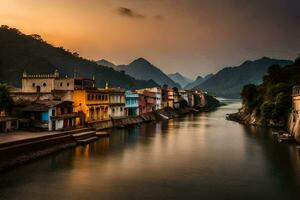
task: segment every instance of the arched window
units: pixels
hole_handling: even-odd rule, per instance
[[[112,110],[113,114],[115,111],[114,107]]]
[[[60,84],[60,87],[64,86],[63,85],[62,81]]]
[[[37,92],[40,92],[41,90],[40,86],[37,86],[36,89]]]
[[[69,87],[69,85],[71,84],[67,83],[67,87]]]
[[[35,87],[35,83],[32,83],[32,87]]]

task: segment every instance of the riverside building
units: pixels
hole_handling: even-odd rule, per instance
[[[126,114],[129,116],[135,116],[139,115],[139,94],[136,92],[130,91],[126,91],[125,94],[125,106]]]
[[[292,113],[291,113],[289,121],[288,126],[290,133],[294,135],[295,139],[299,142],[300,142],[300,84],[299,86],[295,86],[293,87],[292,100]]]
[[[117,118],[124,117],[126,116],[125,109],[125,90],[120,88],[110,88],[109,89],[108,84],[107,82],[104,90],[107,92],[108,96],[109,103],[107,104],[109,105],[108,110],[108,114],[110,118]]]

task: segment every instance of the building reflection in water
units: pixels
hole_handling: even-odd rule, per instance
[[[82,146],[80,146],[76,147],[74,151],[75,151],[75,156],[78,157],[86,157],[86,158],[90,157],[91,154],[102,154],[106,152],[109,148],[110,138],[106,137],[104,138],[100,138],[99,141]]]

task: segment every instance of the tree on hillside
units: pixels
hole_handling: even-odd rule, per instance
[[[13,102],[9,94],[10,92],[10,88],[5,84],[0,84],[0,112],[10,113],[12,109],[13,105]]]
[[[300,65],[300,53],[296,59],[295,58],[295,63],[296,65]]]
[[[258,90],[256,85],[252,84],[247,84],[249,85],[245,85],[242,90],[241,95],[243,103],[246,107],[247,111],[251,112],[257,106]]]

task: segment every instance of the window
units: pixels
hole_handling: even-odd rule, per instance
[[[90,100],[90,94],[88,94],[87,97],[88,100]]]
[[[94,100],[94,95],[92,94],[91,96],[91,100]]]
[[[122,106],[120,109],[121,113],[123,110]]]
[[[60,84],[60,87],[64,86],[63,85],[62,81]]]
[[[46,83],[43,83],[43,87],[46,87]]]
[[[32,87],[35,87],[35,83],[32,83]]]
[[[112,110],[113,114],[115,111],[114,107]]]
[[[67,87],[69,87],[69,85],[71,84],[67,83]]]

